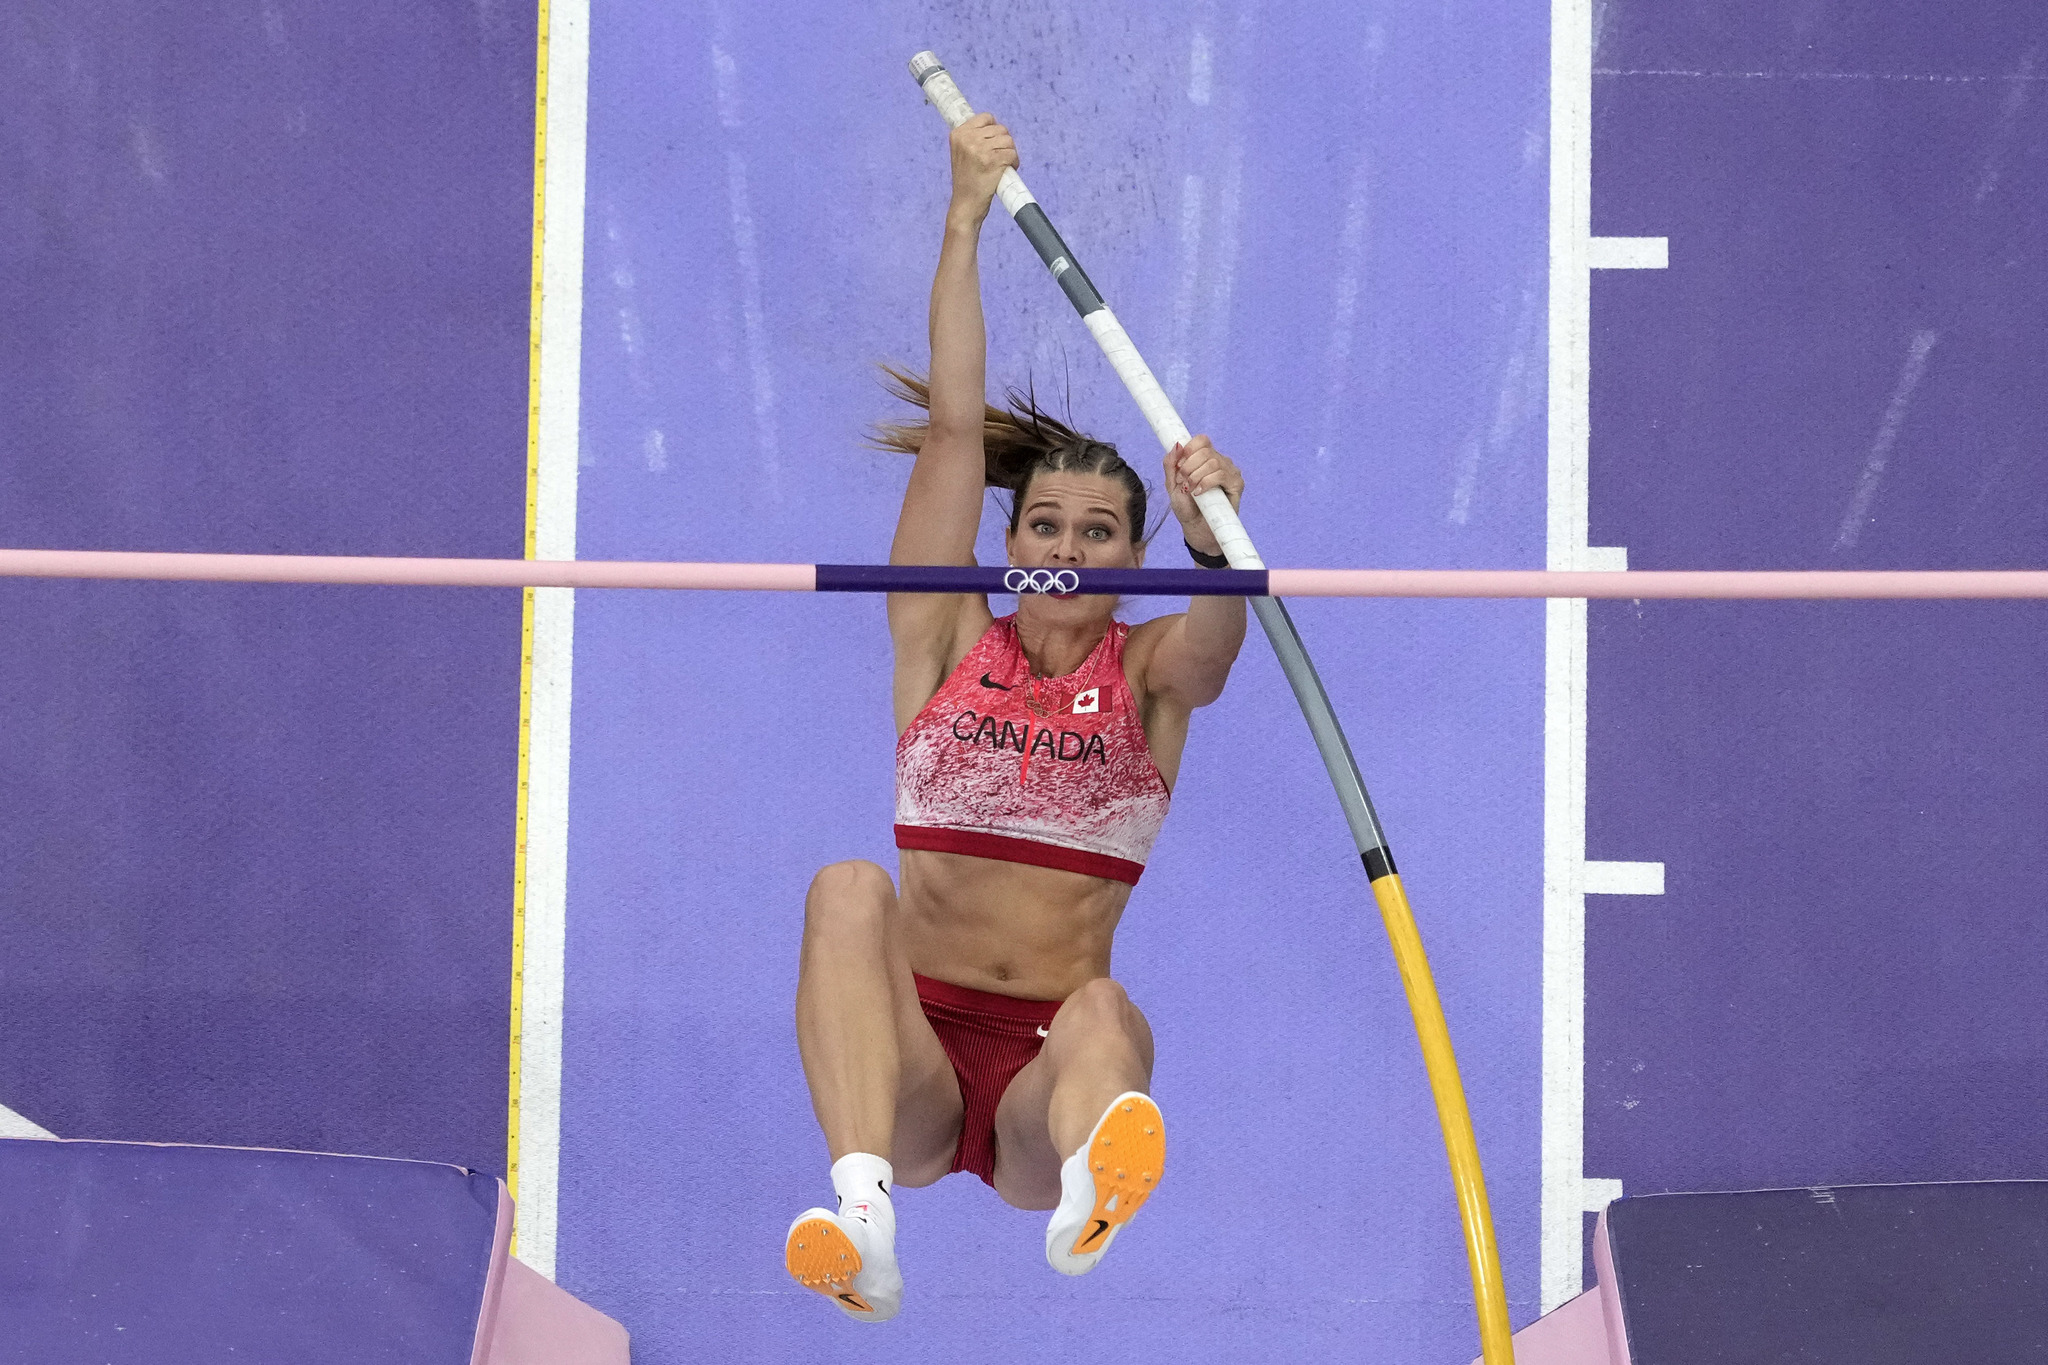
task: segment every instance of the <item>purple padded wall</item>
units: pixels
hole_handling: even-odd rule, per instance
[[[1632,1365],[1719,1365],[1723,1362],[1798,1361],[1810,1365],[1921,1365],[1925,1362],[2048,1362],[2048,1181],[2007,1181],[1676,1194],[1621,1199],[1608,1207],[1603,1221],[1613,1273],[1610,1298],[1620,1305]]]
[[[470,1365],[493,1252],[501,1188],[495,1178],[445,1165],[304,1153],[104,1143],[0,1140],[0,1360],[33,1365],[214,1365],[231,1360],[317,1365]]]
[[[2048,1025],[2038,968],[2048,951],[2040,888],[2048,878],[2048,634],[2034,605],[1643,603],[1595,604],[1591,612],[1588,855],[1663,860],[1663,897],[1591,897],[1587,919],[1586,1174],[1621,1179],[1630,1193],[1750,1185],[2037,1176],[2048,1169]],[[1626,547],[1637,568],[2038,568],[2048,564],[2048,471],[2040,438],[2048,420],[2048,8],[2022,0],[1949,5],[1616,2],[1604,6],[1595,75],[1594,232],[1670,236],[1669,270],[1601,272],[1593,293],[1592,540]]]
[[[189,5],[118,0],[16,0],[0,17],[0,544],[54,547],[516,557],[521,548],[535,12],[531,4],[418,3]],[[516,593],[11,581],[0,584],[0,829],[0,1103],[63,1135],[229,1142],[439,1158],[503,1170],[520,604]]]

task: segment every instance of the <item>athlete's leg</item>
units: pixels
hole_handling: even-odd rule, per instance
[[[1024,1209],[1051,1209],[1061,1201],[1061,1165],[1082,1147],[1112,1101],[1124,1093],[1148,1091],[1154,1058],[1152,1033],[1143,1015],[1114,980],[1099,977],[1084,984],[1065,1001],[1050,1026],[1040,1055],[1018,1073],[1001,1099],[996,1116],[997,1154],[994,1185],[1005,1202]]]
[[[799,1215],[786,1233],[785,1262],[797,1282],[834,1300],[849,1317],[868,1322],[885,1322],[899,1310],[904,1289],[894,1253],[895,1217],[891,1186],[928,1184],[948,1173],[961,1123],[962,1103],[953,1070],[917,1000],[914,980],[897,933],[897,898],[888,874],[870,862],[844,862],[822,869],[807,896],[796,1012],[799,1045],[817,1116],[834,1160],[832,1178],[838,1207],[814,1207]]]
[[[963,1106],[953,1069],[919,1004],[913,977],[896,930],[897,900],[888,872],[868,861],[831,864],[818,873],[808,893],[796,1006],[798,1042],[816,1114],[834,1161],[854,1151],[876,1154],[892,1163],[895,1184],[920,1187],[948,1173],[958,1138]]]

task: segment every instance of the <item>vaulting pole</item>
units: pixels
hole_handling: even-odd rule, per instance
[[[1278,597],[1255,597],[1251,601],[1301,708],[1337,792],[1389,936],[1414,1019],[1445,1140],[1467,1248],[1485,1365],[1513,1365],[1508,1306],[1477,1145],[1444,1016],[1420,938],[1382,829],[1345,736],[1291,619]],[[1003,204],[1075,307],[1140,408],[1164,448],[1187,442],[1191,434],[1125,331],[1015,171],[1005,169],[997,192]],[[1233,570],[1265,568],[1224,492],[1213,488],[1196,499]],[[927,50],[910,60],[911,72],[950,127],[971,118],[973,110],[936,56]]]

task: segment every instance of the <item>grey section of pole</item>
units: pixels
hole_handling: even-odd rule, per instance
[[[1295,626],[1279,598],[1265,597],[1249,599],[1303,712],[1341,804],[1357,848],[1372,878],[1394,870],[1385,837],[1351,748]],[[1375,853],[1382,865],[1375,867]]]

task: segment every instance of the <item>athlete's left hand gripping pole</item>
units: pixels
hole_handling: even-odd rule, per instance
[[[1506,1294],[1474,1132],[1440,1002],[1418,932],[1382,830],[1338,720],[1289,615],[1278,598],[1260,597],[1251,601],[1303,711],[1342,804],[1390,938],[1411,1009],[1442,1126],[1465,1236],[1485,1365],[1511,1365],[1514,1359]],[[997,194],[1083,319],[1166,449],[1187,441],[1191,434],[1124,330],[1015,170],[1003,171]],[[1195,499],[1232,568],[1264,568],[1226,493],[1212,488]],[[927,50],[913,57],[909,68],[930,101],[953,128],[972,117],[973,111],[937,57]]]

